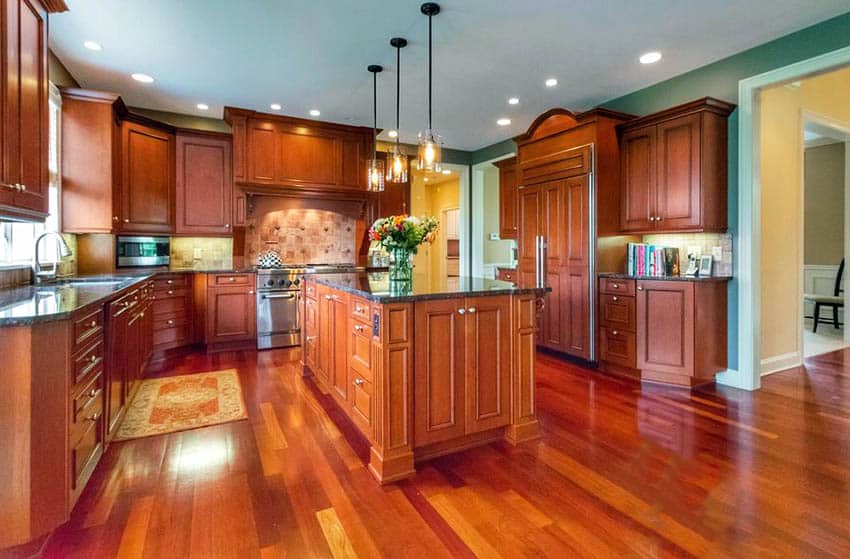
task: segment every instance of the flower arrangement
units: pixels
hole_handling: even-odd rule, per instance
[[[421,219],[414,216],[400,215],[377,219],[369,230],[369,238],[373,241],[377,241],[390,253],[391,263],[389,272],[390,280],[396,282],[408,282],[412,280],[412,267],[411,256],[417,253],[419,246],[424,243],[432,243],[436,238],[439,222],[432,217],[423,218]]]
[[[405,249],[415,254],[422,243],[431,243],[435,240],[439,225],[437,220],[432,217],[422,218],[406,215],[400,215],[377,219],[369,230],[369,236],[372,241],[378,241],[386,250]]]

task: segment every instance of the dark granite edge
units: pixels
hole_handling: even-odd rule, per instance
[[[669,281],[711,282],[726,282],[732,280],[733,276],[713,276],[703,277],[681,276],[667,276],[663,277],[647,276],[637,276],[621,273],[605,272],[597,273],[597,277],[604,278],[631,280]]]
[[[321,274],[305,276],[305,283],[312,281],[367,300],[378,303],[407,302],[450,299],[470,297],[480,297],[496,295],[527,295],[531,294],[540,295],[552,290],[549,288],[524,288],[507,286],[503,289],[495,289],[476,291],[449,293],[417,294],[400,294],[396,295],[390,294],[373,294],[354,287],[338,283],[329,278],[323,278]]]

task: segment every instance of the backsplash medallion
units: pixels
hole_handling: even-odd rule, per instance
[[[270,249],[276,251],[284,262],[297,264],[318,263],[353,264],[356,260],[356,220],[352,217],[328,210],[318,209],[290,208],[257,213],[249,217],[246,229],[246,256],[250,262],[256,262],[258,255],[262,252]]]

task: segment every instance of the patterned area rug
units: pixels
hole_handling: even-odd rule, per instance
[[[237,370],[226,370],[143,380],[115,436],[115,440],[125,440],[169,433],[244,419],[247,415]]]

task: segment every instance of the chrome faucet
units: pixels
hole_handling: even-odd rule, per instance
[[[34,282],[39,283],[45,280],[50,280],[56,278],[58,266],[58,261],[52,262],[52,270],[42,271],[39,258],[39,249],[41,240],[48,236],[55,236],[58,241],[60,254],[60,258],[71,256],[72,252],[64,239],[59,233],[53,231],[49,231],[42,234],[36,239],[34,248],[33,269]]]

